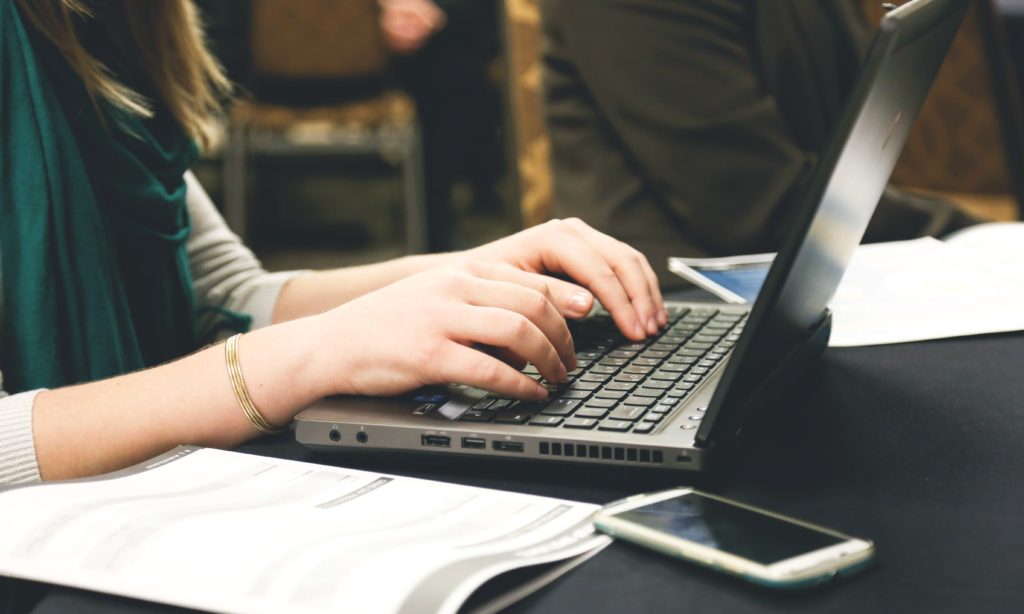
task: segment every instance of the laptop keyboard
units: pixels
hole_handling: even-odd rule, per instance
[[[550,398],[539,402],[523,401],[492,395],[485,396],[460,415],[459,421],[513,424],[528,424],[544,427],[650,434],[728,355],[742,330],[747,313],[727,313],[711,308],[690,308],[669,305],[669,324],[660,334],[643,342],[631,342],[620,334],[610,315],[602,314],[569,324],[577,351],[577,368],[570,372],[568,384],[547,383],[531,364],[523,371],[548,387]]]

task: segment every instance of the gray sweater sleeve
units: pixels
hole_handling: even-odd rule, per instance
[[[188,185],[187,204],[193,227],[187,246],[198,306],[224,309],[252,316],[253,329],[270,324],[275,303],[283,286],[296,272],[267,273],[255,257],[228,228],[205,192],[191,173],[187,173],[185,178]],[[32,429],[32,407],[39,389],[9,396],[4,392],[0,373],[0,485],[40,480]],[[198,323],[200,339],[208,342],[214,336],[218,315],[203,309]]]

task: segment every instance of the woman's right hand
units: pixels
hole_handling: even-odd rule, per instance
[[[396,395],[425,385],[454,382],[479,387],[517,398],[537,400],[547,397],[545,388],[519,370],[526,362],[532,363],[548,382],[564,382],[576,363],[574,345],[564,318],[552,301],[551,286],[557,284],[559,292],[564,292],[566,282],[499,263],[463,258],[451,264],[421,272],[310,319],[320,330],[318,338],[330,351],[319,352],[318,374],[327,381],[330,394]]]

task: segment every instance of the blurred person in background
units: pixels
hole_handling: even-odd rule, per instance
[[[467,179],[472,191],[472,210],[477,213],[498,214],[503,209],[496,188],[502,168],[502,149],[500,138],[502,119],[500,90],[492,75],[492,65],[499,53],[498,0],[379,0],[381,9],[380,21],[386,44],[396,56],[400,81],[415,100],[423,134],[426,202],[428,214],[428,247],[430,251],[446,251],[460,247],[453,201],[453,188],[459,179]]]
[[[600,230],[635,245],[648,256],[666,286],[683,283],[668,272],[665,259],[671,256],[718,256],[776,251],[811,170],[828,143],[858,69],[870,32],[857,0],[688,0],[542,0],[545,37],[545,110],[552,146],[555,214],[579,216]],[[946,201],[888,188],[865,235],[868,242],[944,234],[975,221]]]

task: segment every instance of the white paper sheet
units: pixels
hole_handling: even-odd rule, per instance
[[[1024,330],[1024,282],[956,245],[928,238],[918,240],[867,245],[858,248],[830,306],[834,314],[833,330],[829,345],[838,347],[886,344]]]
[[[941,241],[931,238],[865,245],[857,248],[830,306],[834,315],[830,346],[861,346],[898,343],[1024,330],[1024,223],[992,223],[967,228]],[[689,279],[698,274],[691,264],[702,264],[705,260],[671,258],[670,269]],[[764,255],[735,257],[731,260],[764,259]],[[733,294],[719,293],[723,300],[734,302]],[[714,293],[715,283],[699,284]],[[684,271],[682,265],[690,263],[690,269]],[[726,259],[705,259],[713,263]]]
[[[454,612],[479,585],[504,570],[581,555],[606,546],[610,539],[595,533],[588,519],[597,506],[560,500],[206,449],[180,448],[172,460],[114,479],[32,486],[0,492],[0,570],[2,574],[191,607],[230,612]]]

